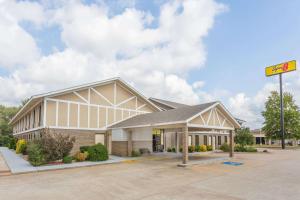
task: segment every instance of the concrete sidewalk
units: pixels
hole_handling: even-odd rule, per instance
[[[12,174],[11,173],[7,165],[6,164],[6,163],[2,155],[1,154],[0,152],[0,176],[8,175]]]
[[[81,167],[85,167],[99,165],[117,163],[123,162],[131,160],[134,160],[134,158],[126,158],[109,155],[109,160],[105,161],[93,162],[88,161],[82,162],[74,162],[69,164],[51,165],[47,165],[35,167],[31,165],[28,161],[24,160],[21,155],[19,155],[5,147],[0,147],[0,152],[5,160],[12,174],[28,173],[33,172],[44,171],[53,170],[64,169]]]

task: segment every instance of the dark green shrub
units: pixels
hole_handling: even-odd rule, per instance
[[[234,150],[236,152],[246,152],[247,150],[245,146],[239,145],[235,145]]]
[[[1,136],[0,134],[0,146],[7,147],[9,148],[10,146],[11,137],[7,135]]]
[[[168,147],[167,150],[167,152],[172,152],[172,148],[170,147]]]
[[[70,156],[65,156],[62,161],[63,161],[63,163],[67,164],[72,163],[73,158]]]
[[[207,151],[212,151],[213,150],[212,145],[207,145]]]
[[[141,156],[140,152],[135,150],[133,150],[132,153],[132,157],[137,157]]]
[[[88,160],[93,161],[101,161],[108,160],[108,153],[106,147],[100,143],[97,144],[92,146],[91,145],[88,149]]]
[[[27,149],[28,155],[28,159],[30,163],[34,166],[38,166],[44,164],[45,162],[45,160],[44,156],[43,151],[39,143],[34,142],[30,142],[32,143],[29,143]]]
[[[189,153],[193,153],[195,150],[195,146],[191,145],[192,146],[188,146],[188,151]]]
[[[176,152],[176,148],[174,147],[172,147],[172,152]]]
[[[9,148],[15,150],[16,148],[17,138],[12,137],[10,140],[10,143]]]
[[[257,149],[251,146],[247,146],[249,147],[246,147],[246,151],[249,152],[257,152]]]
[[[183,152],[183,148],[181,146],[179,149],[180,152]]]
[[[88,151],[89,146],[81,146],[80,148],[80,152],[83,153]]]
[[[198,152],[200,152],[200,146],[198,145],[195,146],[195,151]]]
[[[223,143],[220,147],[220,151],[221,150],[224,152],[229,152],[230,150],[230,148],[228,144],[227,143]]]

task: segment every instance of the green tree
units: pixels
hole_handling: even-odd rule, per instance
[[[238,129],[235,136],[235,142],[240,145],[244,147],[246,145],[251,145],[253,144],[254,138],[252,134],[250,133],[250,129],[248,128],[240,128],[242,129]]]
[[[261,113],[265,120],[262,130],[266,133],[267,138],[277,139],[281,139],[280,124],[280,96],[277,91],[272,91],[265,104],[265,110]],[[299,109],[294,100],[292,94],[288,93],[283,93],[284,118],[285,134],[285,138],[294,139],[300,139],[300,114]]]
[[[6,107],[2,105],[0,105],[0,134],[5,135],[12,133],[12,127],[8,125],[9,122],[12,118],[17,112],[20,109],[17,107]]]

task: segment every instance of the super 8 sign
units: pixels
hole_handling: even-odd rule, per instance
[[[294,60],[290,61],[283,63],[271,66],[265,68],[265,72],[266,76],[271,76],[284,73],[292,71],[295,71],[296,69],[296,62],[297,61]]]

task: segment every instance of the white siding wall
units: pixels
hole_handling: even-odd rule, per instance
[[[140,128],[132,129],[132,140],[135,141],[152,141],[152,128],[148,127],[144,128]]]
[[[116,130],[112,130],[112,141],[127,141],[127,132],[122,129],[114,129]]]

